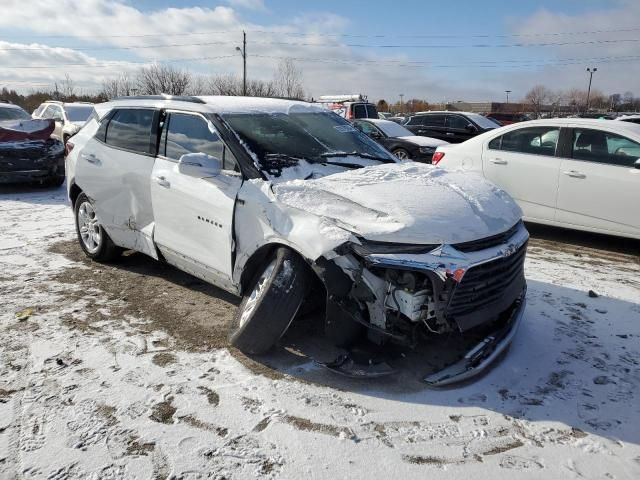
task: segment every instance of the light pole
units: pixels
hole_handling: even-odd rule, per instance
[[[399,113],[404,113],[403,102],[403,100],[404,94],[399,94],[400,100],[400,106],[401,112]]]
[[[593,67],[591,68],[587,68],[586,70],[589,74],[589,80],[587,97],[586,102],[586,112],[588,112],[589,108],[590,92],[592,81],[593,74],[597,71],[597,68]]]
[[[506,96],[506,102],[508,105],[509,101],[509,94],[513,91],[509,90],[505,90]]]
[[[242,48],[236,46],[236,50],[239,51],[243,59],[243,96],[247,96],[246,77],[246,33],[247,32],[243,31],[243,44]]]

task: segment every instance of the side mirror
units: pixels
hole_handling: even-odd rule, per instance
[[[472,133],[473,132],[477,131],[477,129],[473,124],[469,123],[465,128],[465,130]]]
[[[181,156],[178,163],[178,171],[182,174],[198,178],[213,177],[219,175],[222,169],[222,163],[220,159],[204,153],[190,153]]]
[[[640,158],[635,161],[634,166],[636,169],[640,169]]]

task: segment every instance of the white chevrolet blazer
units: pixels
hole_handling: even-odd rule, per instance
[[[333,112],[304,102],[242,97],[185,97],[147,96],[126,98],[98,105],[88,123],[67,145],[68,194],[74,209],[79,245],[95,261],[110,261],[125,248],[143,252],[243,298],[230,330],[230,343],[248,354],[267,352],[286,331],[303,303],[320,298],[325,312],[325,334],[347,352],[328,367],[346,374],[367,375],[367,366],[348,361],[350,344],[371,344],[378,353],[388,345],[407,349],[446,333],[443,338],[474,339],[474,344],[462,358],[424,379],[433,386],[463,380],[483,370],[510,344],[523,315],[526,287],[523,270],[528,234],[522,223],[520,209],[507,194],[482,178],[399,160]]]

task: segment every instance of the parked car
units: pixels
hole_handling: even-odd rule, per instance
[[[415,134],[445,140],[451,143],[460,143],[485,132],[502,126],[491,119],[478,114],[465,112],[433,111],[431,112],[420,112],[410,117],[404,126]]]
[[[502,126],[529,120],[531,119],[527,115],[520,113],[512,113],[495,112],[486,114],[486,117],[491,119]]]
[[[142,96],[96,105],[96,114],[68,144],[68,194],[73,206],[79,245],[87,256],[99,262],[115,258],[123,248],[140,251],[243,297],[230,329],[230,343],[250,354],[267,352],[288,328],[302,304],[315,293],[325,307],[325,330],[330,339],[347,350],[353,342],[366,340],[379,352],[408,348],[431,337],[459,344],[472,340],[475,347],[451,366],[426,378],[430,384],[443,385],[468,378],[489,366],[509,345],[523,314],[526,288],[523,267],[528,235],[520,219],[521,211],[508,195],[483,179],[412,162],[401,162],[343,118],[311,104],[286,100],[243,97],[188,97]],[[368,361],[353,369],[344,360],[326,366],[345,374],[366,374],[372,366]]]
[[[567,118],[524,122],[481,135],[461,145],[438,147],[433,162],[448,169],[460,168],[478,172],[511,194],[523,209],[525,220],[533,222],[640,239],[640,217],[635,206],[640,205],[640,125],[625,122]]]
[[[381,119],[387,119],[393,116],[393,114],[389,112],[378,112],[378,118]]]
[[[407,121],[407,117],[397,115],[399,116],[392,116],[387,118],[387,120],[392,121],[395,123],[402,125]]]
[[[332,96],[328,95],[319,97],[316,103],[329,109],[346,119],[351,120],[363,118],[379,118],[377,110],[375,105],[367,101],[365,96],[359,95],[338,95]]]
[[[615,119],[615,120],[620,121],[633,123],[640,124],[640,114],[636,114],[636,115],[631,114],[629,115],[623,115],[616,118]]]
[[[37,108],[32,114],[33,118],[44,119],[52,119],[55,123],[55,128],[52,136],[66,143],[69,138],[76,134],[85,123],[93,111],[93,104],[86,102],[77,102],[69,103],[54,101],[46,101]]]
[[[367,135],[379,143],[401,160],[412,160],[425,163],[431,163],[432,156],[438,146],[448,144],[446,141],[421,136],[417,136],[403,126],[388,120],[372,119],[362,119],[354,121],[354,126]]]
[[[64,182],[64,146],[58,139],[49,138],[55,126],[52,120],[32,120],[29,114],[21,108],[11,104],[0,103],[0,183],[30,183],[46,186],[58,186]]]

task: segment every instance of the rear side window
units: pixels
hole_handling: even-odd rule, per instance
[[[487,145],[491,149],[538,155],[554,156],[558,141],[560,131],[559,127],[531,127],[514,130],[494,139]]]
[[[154,110],[146,109],[122,109],[116,111],[113,115],[106,128],[106,135],[105,144],[143,154],[152,154],[152,143],[151,138],[154,115]]]
[[[575,159],[628,167],[634,166],[635,162],[640,158],[640,144],[625,137],[613,133],[589,129],[575,129],[573,134],[572,157]]]
[[[421,124],[426,126],[443,127],[445,126],[445,115],[425,115]]]

